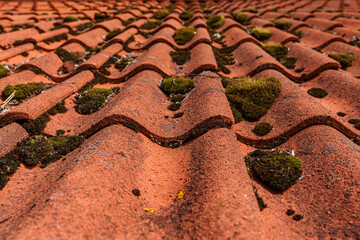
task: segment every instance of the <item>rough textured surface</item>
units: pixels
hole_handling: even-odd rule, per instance
[[[224,0],[216,1],[133,1],[5,1],[0,4],[0,91],[10,85],[44,82],[45,90],[20,102],[1,96],[0,123],[0,185],[5,186],[0,192],[0,239],[290,239],[359,239],[360,97],[360,32],[360,6],[357,0],[277,1]],[[299,181],[281,194],[247,173],[244,157],[254,149],[274,149],[281,151],[287,150],[302,160],[303,172]],[[87,139],[79,148],[44,168],[38,165],[28,169],[23,164],[11,175],[2,166],[11,166],[11,152],[18,142],[30,136],[35,138],[62,135],[82,135]],[[246,76],[250,79],[277,78],[281,84],[281,92],[266,113],[256,121],[249,121],[230,103],[225,93],[226,84],[234,78]],[[76,111],[76,100],[92,87],[111,93],[97,112],[83,116]],[[177,77],[193,78],[194,87],[177,95],[165,94],[160,88],[161,81]],[[189,42],[179,45],[174,38],[175,31],[185,27],[194,28],[196,33]],[[327,55],[333,52],[347,53],[355,58],[351,66],[341,68],[341,64]],[[283,45],[287,55],[276,58],[264,49],[273,43]],[[190,60],[178,66],[169,53],[183,50],[190,54]],[[254,27],[266,28],[272,32],[268,44],[259,36],[255,37],[250,34]],[[255,134],[254,127],[263,122],[271,124],[272,129],[267,135]],[[160,11],[167,14],[151,30],[141,27],[149,21],[154,21]],[[322,98],[316,98],[307,93],[312,88],[324,89],[329,94]],[[221,20],[218,26],[207,26],[213,16]],[[191,12],[192,16],[184,21],[180,17],[183,12]],[[238,12],[244,13],[241,20],[234,18]],[[261,100],[256,95],[253,101]]]

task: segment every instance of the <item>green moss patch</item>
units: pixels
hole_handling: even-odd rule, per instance
[[[250,28],[249,29],[250,34],[260,41],[265,41],[271,37],[272,35],[272,31],[270,29],[258,26]]]
[[[231,71],[225,66],[227,65],[231,65],[235,63],[235,61],[231,52],[232,50],[232,48],[224,47],[220,49],[221,48],[217,48],[213,47],[213,51],[216,59],[219,71],[221,71],[225,73],[225,74],[229,74]]]
[[[58,35],[51,38],[49,38],[42,41],[47,44],[48,44],[61,41],[64,40],[68,40],[68,35],[65,33]]]
[[[166,94],[168,95],[175,94],[185,94],[191,91],[192,88],[194,88],[194,83],[193,79],[189,78],[181,77],[177,77],[173,78],[166,78],[162,81],[160,85],[160,89]]]
[[[135,20],[135,18],[131,18],[125,21],[122,21],[123,26],[127,26],[134,22]]]
[[[250,23],[247,18],[248,18],[247,14],[244,12],[238,12],[234,14],[234,19],[238,22],[243,25],[249,25]]]
[[[285,19],[274,19],[270,21],[275,24],[275,27],[279,29],[287,31],[285,30],[287,30],[292,26],[292,22],[289,21]]]
[[[250,121],[255,121],[267,113],[268,110],[274,102],[280,93],[281,89],[281,85],[279,80],[273,78],[269,78],[253,79],[249,77],[242,77],[233,79],[227,83],[226,91],[225,92],[231,106],[232,106],[240,112],[244,118]]]
[[[75,62],[73,63],[77,63],[81,60],[78,57],[73,54],[62,48],[57,48],[55,52],[63,62],[68,61]]]
[[[13,46],[15,47],[20,45],[24,42],[23,41],[18,39],[14,41]]]
[[[75,103],[76,104],[75,109],[79,114],[88,115],[93,113],[99,110],[105,104],[108,99],[108,97],[113,93],[113,89],[93,88],[86,91],[81,94],[76,98]]]
[[[44,89],[45,85],[44,83],[30,83],[28,84],[20,84],[14,85],[16,86],[10,85],[6,86],[2,93],[4,99],[6,99],[16,90],[13,100],[18,100],[16,101],[21,102],[24,100],[28,98],[39,94]]]
[[[128,56],[124,56],[119,59],[115,62],[115,68],[116,68],[120,71],[124,71],[128,66],[136,61],[137,57],[132,55],[126,55]]]
[[[181,19],[185,21],[186,21],[192,18],[194,15],[192,12],[183,12],[179,15],[180,19]]]
[[[108,33],[105,37],[105,38],[107,41],[113,38],[118,35],[122,32],[120,29],[116,29]]]
[[[99,13],[95,13],[95,17],[94,15],[95,19],[94,17],[96,23],[102,22],[103,21],[107,19],[108,18],[110,17],[106,14]]]
[[[168,108],[168,109],[172,111],[176,111],[180,109],[181,107],[181,103],[173,103],[169,105]]]
[[[162,9],[158,11],[157,11],[153,14],[153,18],[158,19],[159,19],[159,20],[164,18],[169,15],[169,10],[167,9]]]
[[[295,68],[295,64],[297,60],[296,58],[292,57],[286,57],[286,56],[288,53],[288,48],[279,43],[270,42],[266,42],[268,43],[263,44],[262,48],[271,55],[275,58],[286,67],[290,69],[294,69]]]
[[[8,181],[8,177],[4,174],[0,172],[0,190],[4,188],[6,185]]]
[[[266,184],[275,189],[280,191],[284,191],[288,189],[297,182],[301,175],[303,170],[302,167],[302,161],[297,157],[292,155],[286,151],[280,151],[276,150],[270,151],[255,150],[257,151],[250,152],[245,159],[246,164],[250,175],[255,176],[262,180]]]
[[[221,27],[225,22],[225,17],[223,16],[210,16],[207,21],[206,23],[208,27],[213,28],[211,29],[215,29]]]
[[[85,23],[80,25],[76,27],[77,29],[77,31],[83,31],[87,29],[92,27],[94,24],[93,22],[87,22],[89,23]]]
[[[249,8],[248,11],[252,13],[257,13],[260,11],[258,9],[254,8]]]
[[[349,43],[351,43],[349,44],[357,47],[360,48],[360,38],[356,37],[353,37],[353,39],[351,39]]]
[[[0,65],[0,78],[6,77],[7,76],[9,71],[2,65]]]
[[[184,114],[184,112],[177,112],[179,113],[175,113],[173,117],[174,118],[179,118],[183,116]]]
[[[65,106],[65,102],[63,101],[56,104],[56,105],[49,110],[48,109],[48,114],[51,115],[56,115],[58,113],[63,113],[67,112],[68,109]]]
[[[332,58],[340,63],[342,69],[346,69],[348,67],[352,66],[353,61],[355,61],[355,57],[354,53],[350,52],[343,53],[337,52],[331,52],[327,54],[330,58]]]
[[[172,58],[172,59],[176,64],[181,65],[185,64],[186,62],[190,60],[191,56],[191,52],[189,51],[175,51],[177,52],[171,51],[170,54]]]
[[[328,95],[328,93],[325,89],[319,88],[312,88],[308,90],[307,93],[314,97],[319,98],[323,98]]]
[[[179,102],[180,102],[184,100],[185,96],[181,94],[174,94],[170,96],[170,101],[172,102],[176,102],[174,103]]]
[[[356,124],[360,123],[360,119],[350,119],[347,121],[351,124]]]
[[[157,21],[159,20],[155,21],[148,21],[141,26],[140,28],[145,30],[149,30],[154,29],[160,25],[161,23],[161,21]]]
[[[264,136],[271,132],[273,128],[273,127],[270,123],[264,122],[256,124],[253,131],[256,135],[260,136]]]
[[[195,36],[196,30],[195,28],[190,27],[187,27],[183,28],[175,30],[173,37],[176,43],[180,45],[183,45],[190,41]]]
[[[79,18],[75,16],[68,15],[64,17],[63,20],[64,23],[73,22],[80,20],[79,19]]]

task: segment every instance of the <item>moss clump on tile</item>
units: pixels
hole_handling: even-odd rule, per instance
[[[272,35],[272,31],[270,29],[258,26],[250,28],[249,29],[250,34],[260,41],[265,41],[269,39]]]
[[[223,16],[211,16],[211,18],[210,16],[206,22],[207,26],[213,29],[215,29],[221,27],[225,22],[225,17]]]
[[[266,42],[268,43],[263,44],[262,48],[272,56],[278,60],[284,59],[288,53],[288,48],[279,43],[270,42]]]
[[[290,31],[288,30],[287,32],[296,36],[299,38],[302,38],[304,34],[303,32],[299,31]]]
[[[348,123],[352,124],[356,124],[360,123],[360,119],[351,119],[347,121],[349,122]]]
[[[107,19],[108,18],[110,17],[106,14],[96,13],[95,14],[95,18],[94,18],[96,23],[102,22],[103,21]]]
[[[83,31],[87,29],[92,27],[94,24],[93,22],[87,22],[89,23],[85,23],[80,25],[76,27],[78,31]]]
[[[25,57],[26,57],[30,54],[27,52],[22,52],[21,55]]]
[[[0,64],[0,78],[6,77],[7,76],[9,71],[4,66]]]
[[[175,113],[173,117],[174,118],[179,118],[183,116],[184,114],[184,112],[177,112],[179,113]]]
[[[184,77],[176,77],[172,78],[166,78],[162,81],[160,85],[160,89],[166,94],[168,95],[175,94],[185,94],[189,92],[190,92],[190,90],[194,88],[194,83],[193,79]]]
[[[24,41],[17,39],[19,40],[15,40],[13,44],[14,47],[21,45],[23,42]]]
[[[328,95],[328,93],[325,89],[319,88],[312,88],[308,90],[307,93],[314,97],[319,98],[323,98]]]
[[[10,85],[6,86],[2,93],[4,99],[6,99],[16,90],[13,100],[18,100],[16,101],[21,102],[26,99],[32,96],[38,95],[44,89],[45,85],[45,84],[41,82],[41,83],[18,84],[14,86]]]
[[[305,68],[298,68],[294,70],[296,71],[295,72],[299,73],[303,71],[304,71]]]
[[[176,103],[176,102],[180,102],[184,100],[185,96],[181,94],[173,94],[171,95],[170,96],[170,101]]]
[[[56,115],[58,113],[63,113],[67,112],[68,109],[65,106],[65,102],[63,101],[56,104],[56,105],[49,110],[48,111],[47,113],[50,115]]]
[[[289,21],[285,19],[272,19],[271,22],[275,24],[275,27],[279,29],[287,31],[285,30],[287,30],[292,26],[292,22]]]
[[[162,19],[169,15],[169,10],[167,9],[162,9],[158,11],[157,11],[153,14],[153,18],[161,20]]]
[[[268,43],[263,44],[262,48],[271,55],[275,58],[287,68],[292,69],[294,69],[295,68],[295,64],[297,60],[296,58],[292,57],[286,57],[286,56],[288,53],[288,48],[279,43],[270,42],[266,42]]]
[[[8,174],[6,175],[15,173],[20,165],[20,163],[17,157],[14,153],[14,151],[7,153],[6,155],[0,158],[0,173],[6,174]]]
[[[160,25],[161,23],[161,21],[157,20],[155,21],[148,21],[142,25],[141,26],[140,28],[145,30],[149,30],[154,29]]]
[[[327,54],[330,58],[332,58],[340,63],[342,69],[346,69],[348,67],[352,66],[353,61],[355,61],[355,57],[354,53],[350,52],[343,53],[337,52],[331,52]]]
[[[231,106],[232,106],[240,112],[244,118],[250,121],[255,121],[264,115],[274,102],[280,93],[281,89],[280,81],[274,78],[269,78],[253,79],[250,77],[244,77],[240,78],[236,78],[227,84],[226,90],[225,92]]]
[[[115,29],[115,30],[108,33],[105,37],[105,38],[107,41],[113,38],[118,35],[122,32],[120,29]]]
[[[232,113],[234,117],[235,123],[237,123],[243,120],[243,117],[240,111],[237,110],[236,107],[234,107],[231,103],[230,106]]]
[[[186,12],[182,12],[179,16],[181,20],[186,21],[192,18],[192,17],[195,15],[191,12],[184,11]]]
[[[63,156],[72,151],[81,145],[85,138],[81,136],[67,136],[61,135],[63,136],[49,137],[51,138],[41,137],[32,137],[22,141],[18,143],[17,147],[13,151],[14,155],[16,155],[19,161],[23,163],[28,166],[35,166],[41,163],[41,167],[45,167],[49,164],[58,160]]]
[[[176,111],[180,109],[181,107],[181,103],[173,103],[169,105],[168,108],[168,109],[172,111]]]
[[[135,18],[131,18],[125,21],[122,21],[123,26],[127,26],[134,22],[135,20]]]
[[[196,30],[195,28],[189,27],[184,27],[186,28],[177,29],[174,34],[173,37],[176,43],[180,45],[183,45],[189,42],[195,36]]]
[[[136,61],[137,57],[133,55],[126,55],[128,56],[124,56],[119,59],[115,62],[115,68],[119,70],[120,71],[121,71],[125,70],[128,66]]]
[[[86,91],[84,92],[77,97],[75,101],[76,104],[75,109],[79,114],[88,115],[93,113],[99,110],[105,104],[108,97],[113,93],[112,89],[97,88],[93,88]]]
[[[64,17],[63,20],[64,23],[73,22],[80,20],[77,18],[79,17],[68,15]]]
[[[349,44],[350,42],[350,45],[356,46],[356,47],[360,48],[360,38],[358,37],[354,37],[350,40]]]
[[[264,122],[256,124],[253,130],[254,133],[259,136],[264,136],[266,135],[272,131],[273,127],[270,123]]]
[[[189,61],[191,57],[191,52],[189,51],[175,51],[177,52],[171,51],[170,54],[172,58],[172,59],[176,64],[181,65],[182,65]]]
[[[61,41],[64,40],[68,40],[68,35],[65,33],[58,35],[51,38],[49,38],[42,41],[47,44],[48,44]]]
[[[234,14],[234,19],[238,22],[243,25],[249,25],[250,23],[247,19],[248,16],[247,15],[245,12],[238,12]]]
[[[9,179],[8,178],[6,175],[0,172],[0,190],[2,190],[6,185]]]
[[[221,71],[225,73],[225,74],[229,74],[231,71],[225,66],[227,65],[231,65],[235,63],[235,61],[232,54],[231,53],[231,49],[226,47],[220,49],[218,48],[213,47],[213,50],[218,67],[219,71]]]
[[[360,123],[358,123],[354,125],[355,128],[359,130],[360,130]]]
[[[275,189],[280,191],[284,191],[288,189],[297,182],[301,175],[303,170],[302,167],[302,161],[297,157],[290,154],[289,152],[285,151],[272,150],[272,151],[255,150],[255,151],[249,153],[245,160],[248,170],[250,175],[253,175],[259,178],[265,183],[271,187]]]
[[[342,112],[337,112],[337,115],[341,117],[347,116],[346,115],[346,113]]]
[[[252,13],[257,13],[260,11],[258,9],[254,8],[249,8],[248,11]]]
[[[62,48],[57,48],[55,52],[63,62],[68,61],[70,61],[76,63],[80,61],[80,59],[76,56],[73,54]]]

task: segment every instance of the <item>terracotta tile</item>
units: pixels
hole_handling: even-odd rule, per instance
[[[341,27],[343,26],[342,24],[335,21],[327,20],[328,19],[315,18],[311,18],[305,21],[315,29],[322,31],[331,30],[337,27]]]
[[[85,62],[81,63],[77,69],[77,70],[88,69],[97,69],[101,67],[108,59],[122,50],[122,45],[118,43],[115,43],[106,48],[100,52],[92,56],[90,59]]]
[[[260,46],[261,46],[261,42],[260,42],[245,31],[240,28],[236,27],[233,27],[229,29],[223,34],[225,42],[227,46],[232,46],[236,44],[241,44],[245,42],[252,42]]]
[[[340,42],[346,42],[344,39],[336,35],[309,28],[300,28],[296,30],[304,33],[303,37],[300,39],[300,43],[301,43],[308,47],[313,48],[320,48],[324,47],[333,42],[339,41]]]
[[[201,43],[197,45],[191,50],[191,57],[188,63],[186,63],[185,72],[187,74],[196,74],[206,70],[215,70],[217,69],[217,65],[215,57],[213,53],[211,45],[203,43]]]
[[[26,138],[28,135],[25,129],[20,126],[20,125],[16,123],[13,123],[1,128],[0,129],[0,145],[1,143],[0,157],[2,157],[7,153],[11,151],[16,147],[17,143]]]
[[[294,42],[299,40],[298,37],[295,36],[291,34],[284,31],[278,29],[274,27],[270,27],[268,28],[272,31],[272,35],[268,40],[268,41],[281,43],[284,44],[288,43],[289,42]]]
[[[115,19],[108,20],[97,24],[93,27],[96,28],[101,27],[105,29],[105,30],[110,32],[111,31],[115,31],[113,30],[118,29],[123,30],[124,28],[124,27],[119,19],[115,18]]]
[[[250,20],[252,26],[255,26],[270,27],[275,25],[271,22],[270,21],[259,18],[252,18],[254,19]]]
[[[38,95],[22,103],[18,106],[14,108],[0,117],[1,122],[9,120],[31,119],[33,120],[40,116],[65,98],[69,96],[76,90],[80,88],[93,79],[93,74],[89,71],[84,71],[63,82],[54,86]]]
[[[2,61],[10,58],[20,54],[23,52],[27,52],[33,49],[34,49],[34,45],[30,43],[26,44],[24,44],[17,47],[12,48],[5,50],[1,52],[0,53],[0,61]]]
[[[3,34],[0,35],[0,47],[5,48],[10,48],[13,43],[17,40],[23,40],[27,38],[31,37],[38,34],[38,32],[36,29],[32,28],[27,28],[29,29],[19,30],[20,31],[11,32]]]

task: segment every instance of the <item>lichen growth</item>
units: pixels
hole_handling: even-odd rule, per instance
[[[340,63],[342,69],[346,69],[348,67],[352,66],[353,61],[355,61],[355,54],[351,52],[342,53],[338,52],[331,52],[327,54],[330,58],[332,58]]]
[[[314,97],[319,98],[323,98],[328,95],[328,93],[325,89],[319,88],[312,88],[308,90],[307,93]]]
[[[184,12],[183,12],[179,15],[180,19],[186,21],[192,18],[194,15],[192,12],[188,12],[186,11]]]
[[[4,66],[0,64],[0,78],[6,77],[7,76],[9,71]]]
[[[167,9],[162,9],[157,11],[153,14],[153,18],[158,19],[159,19],[159,20],[164,18],[169,15],[169,10]]]
[[[271,37],[272,35],[272,31],[270,29],[258,26],[250,28],[249,29],[250,34],[260,41],[265,41]]]
[[[245,160],[250,176],[255,176],[260,178],[263,182],[277,190],[284,191],[288,189],[297,182],[300,177],[302,173],[302,161],[297,157],[290,154],[289,152],[285,151],[272,150],[272,151],[255,150],[255,151],[249,153]]]
[[[149,30],[154,29],[160,25],[161,23],[162,22],[157,20],[155,21],[148,21],[141,26],[140,28],[145,30]]]
[[[215,29],[221,27],[225,22],[225,17],[223,16],[210,16],[207,20],[206,22],[207,26],[213,29]]]
[[[253,131],[256,135],[260,136],[264,136],[271,132],[273,128],[273,127],[270,123],[264,122],[256,124]]]
[[[175,94],[185,94],[189,92],[193,87],[194,89],[194,83],[193,79],[184,77],[175,77],[173,78],[166,78],[162,81],[160,85],[160,89],[166,94],[168,95]]]
[[[63,20],[64,23],[73,22],[80,20],[78,18],[78,17],[70,15],[68,15],[64,17]]]
[[[86,91],[84,92],[77,97],[75,101],[76,104],[75,109],[79,114],[88,115],[93,113],[97,111],[105,104],[108,97],[113,93],[112,89],[97,88],[93,88]]]
[[[189,61],[191,57],[191,52],[189,51],[175,51],[177,52],[171,51],[170,54],[172,58],[172,59],[176,64],[181,65],[182,65]]]
[[[146,212],[153,213],[154,211],[154,209],[152,208],[144,208],[145,213]]]
[[[185,193],[183,188],[181,188],[178,192],[176,197],[175,200],[177,201],[183,198]]]
[[[287,30],[292,26],[292,22],[289,21],[285,19],[272,19],[271,22],[274,23],[276,28],[283,30]]]
[[[267,111],[271,106],[274,102],[280,93],[281,89],[280,81],[274,78],[269,78],[253,79],[249,77],[242,77],[233,79],[227,83],[226,91],[225,92],[231,106],[233,106],[236,110],[240,112],[245,119],[251,121],[255,121],[267,113]]]
[[[234,14],[234,19],[238,22],[243,25],[249,25],[250,23],[247,18],[248,17],[246,13],[244,12],[238,12]]]
[[[38,95],[44,89],[45,85],[45,84],[41,82],[41,83],[18,84],[14,86],[10,85],[6,86],[2,93],[4,99],[8,98],[14,91],[16,91],[13,100],[18,100],[16,101],[21,102],[26,99],[32,96]]]
[[[183,28],[175,30],[173,37],[176,43],[180,45],[183,45],[190,41],[195,36],[196,30],[195,28],[190,27],[187,27]]]

